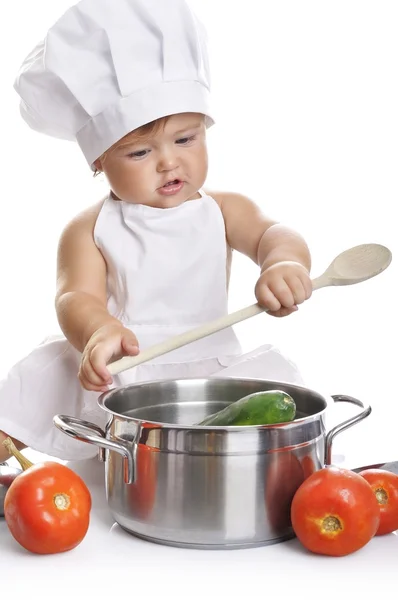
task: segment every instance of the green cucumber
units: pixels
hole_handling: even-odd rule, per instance
[[[251,394],[242,398],[226,407],[218,412],[208,416],[196,425],[203,426],[237,426],[260,425],[283,423],[292,421],[295,417],[296,411],[296,406],[294,400],[288,393],[278,390],[269,390]]]

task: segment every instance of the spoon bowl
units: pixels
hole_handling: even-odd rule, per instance
[[[369,279],[379,274],[387,268],[390,264],[392,259],[392,255],[389,249],[382,245],[376,244],[363,244],[351,248],[340,253],[332,262],[323,274],[313,280],[313,289],[317,289],[328,286],[342,286],[355,284]]]

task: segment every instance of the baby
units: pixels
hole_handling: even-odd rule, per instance
[[[259,266],[259,277],[254,290],[258,302],[276,316],[287,316],[311,296],[310,253],[301,235],[267,217],[252,200],[239,193],[204,190],[208,168],[206,130],[214,124],[209,97],[209,73],[205,29],[183,0],[83,0],[68,10],[52,27],[45,38],[26,59],[14,86],[21,98],[21,114],[30,126],[41,133],[77,141],[92,171],[104,173],[110,189],[107,197],[75,217],[64,229],[58,246],[56,310],[63,336],[47,340],[12,368],[6,379],[0,383],[0,461],[9,458],[1,442],[10,435],[19,448],[28,447],[69,461],[94,456],[97,449],[65,436],[53,426],[53,415],[63,413],[104,425],[106,416],[96,403],[98,395],[110,387],[139,381],[186,377],[243,376],[302,382],[295,366],[270,344],[244,355],[231,327],[111,378],[107,365],[122,356],[129,355],[226,314],[232,249],[245,254]]]

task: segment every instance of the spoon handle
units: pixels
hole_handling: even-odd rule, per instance
[[[192,342],[217,332],[265,311],[257,303],[234,312],[178,335],[144,350],[138,356],[126,356],[108,365],[109,372],[113,375],[174,350]]]
[[[198,340],[259,314],[267,311],[257,303],[251,305],[190,330],[144,350],[138,356],[126,356],[108,365],[109,372],[114,375],[145,362],[179,348],[185,345]],[[330,281],[328,276],[325,273],[312,281],[314,290],[328,285]]]
[[[333,285],[333,278],[329,276],[328,272],[326,270],[324,273],[317,277],[313,279],[312,280],[312,287],[313,291],[322,288]]]

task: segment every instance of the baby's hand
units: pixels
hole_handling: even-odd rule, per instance
[[[86,345],[83,352],[78,376],[81,384],[85,389],[93,391],[103,392],[108,390],[108,386],[112,383],[112,378],[106,366],[111,360],[115,360],[127,355],[136,355],[139,353],[138,342],[134,334],[128,329],[120,325],[104,325],[93,334]]]
[[[269,267],[263,272],[258,280],[255,288],[255,292],[258,303],[267,309],[271,315],[281,317],[286,316],[297,310],[297,305],[303,302],[311,296],[312,292],[312,283],[307,269],[299,263],[290,261],[284,261],[275,264]]]

